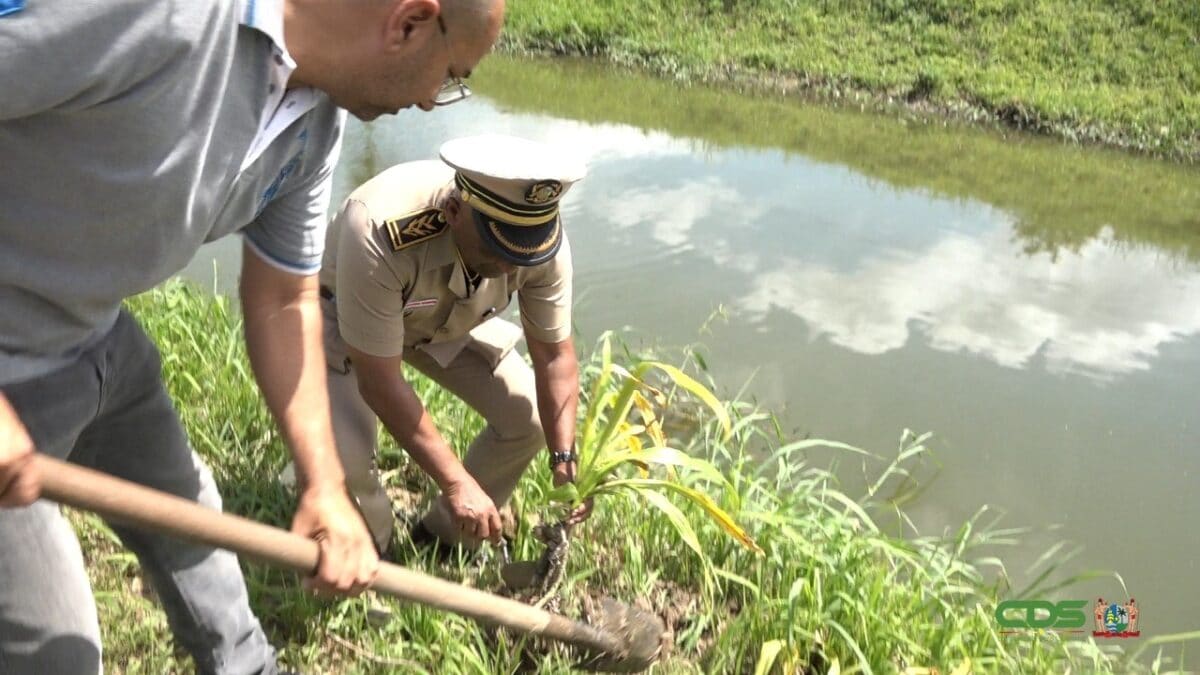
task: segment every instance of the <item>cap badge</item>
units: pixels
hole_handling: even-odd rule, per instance
[[[544,204],[558,197],[562,192],[563,187],[561,182],[554,180],[548,180],[535,183],[528,189],[525,195],[525,199],[528,203],[537,205]]]

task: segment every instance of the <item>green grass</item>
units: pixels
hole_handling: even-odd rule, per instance
[[[1137,672],[1147,670],[1111,646],[1044,635],[999,636],[992,616],[998,595],[1008,592],[997,548],[1014,541],[1020,532],[1001,529],[981,515],[948,536],[891,536],[881,524],[902,516],[898,503],[880,496],[905,483],[906,467],[922,459],[924,438],[905,432],[898,454],[879,461],[880,486],[874,497],[852,498],[841,492],[829,471],[805,463],[805,452],[819,442],[782,439],[771,417],[743,403],[730,402],[733,433],[726,440],[699,405],[679,409],[685,423],[669,425],[682,449],[727,467],[731,489],[704,488],[752,533],[764,551],[760,556],[741,547],[687,503],[677,503],[691,519],[714,567],[708,575],[700,557],[683,546],[674,527],[627,500],[604,500],[572,545],[563,597],[565,612],[575,608],[584,594],[601,591],[630,603],[640,598],[666,616],[673,631],[673,648],[656,673],[752,673],[756,663],[812,670],[871,673],[933,668],[946,673],[968,662],[975,672]],[[207,459],[222,489],[227,510],[286,528],[294,498],[275,480],[287,456],[254,389],[241,344],[239,317],[228,301],[174,281],[128,303],[162,348],[166,378],[198,452]],[[246,565],[251,601],[286,663],[307,672],[416,672],[461,673],[566,672],[571,662],[559,649],[535,649],[515,635],[501,635],[454,616],[384,599],[373,600],[394,607],[393,620],[377,627],[368,618],[369,598],[321,601],[303,593],[295,576]],[[78,514],[72,517],[80,533],[100,605],[106,669],[114,673],[155,673],[191,670],[186,658],[175,653],[153,601],[138,594],[136,565],[95,518]],[[515,503],[519,526],[514,557],[531,559],[536,553],[530,527],[550,491],[548,471],[535,465],[520,485]],[[463,447],[482,424],[474,413],[418,377],[417,389],[454,447]],[[409,552],[410,566],[492,590],[499,584],[494,564],[439,564]],[[401,451],[389,444],[382,462],[394,487],[416,487],[430,497],[429,485]]]
[[[509,50],[581,54],[646,69],[678,80],[734,82],[784,92],[806,91],[834,101],[906,106],[965,119],[986,120],[1075,140],[1095,142],[1195,161],[1200,155],[1200,5],[1192,0],[766,0],[664,0],[571,2],[562,0],[523,0],[509,3],[503,45]]]

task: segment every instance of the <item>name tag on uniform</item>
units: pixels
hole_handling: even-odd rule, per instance
[[[419,300],[411,301],[405,304],[404,309],[404,314],[407,315],[418,309],[431,308],[436,306],[439,301],[437,298],[428,298]]]
[[[0,0],[0,17],[18,12],[24,9],[25,4],[24,0]]]

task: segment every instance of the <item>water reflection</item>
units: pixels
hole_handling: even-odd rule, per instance
[[[1148,368],[1164,343],[1200,333],[1200,275],[1193,264],[1166,259],[1155,247],[1131,247],[1117,241],[1109,227],[1077,247],[1050,252],[1030,248],[1019,236],[1017,216],[979,202],[931,198],[923,190],[895,188],[839,168],[768,153],[716,159],[679,151],[680,142],[607,126],[602,130],[543,120],[544,138],[589,151],[594,173],[606,177],[600,195],[583,188],[575,199],[586,217],[603,219],[612,227],[612,242],[622,249],[653,248],[660,256],[679,255],[705,259],[706,273],[737,293],[716,297],[757,327],[768,311],[785,311],[804,319],[812,336],[824,336],[838,346],[873,356],[899,348],[915,337],[940,351],[974,354],[1011,369],[1039,364],[1052,374],[1076,374],[1103,381]]]
[[[757,317],[775,308],[803,317],[813,330],[840,346],[867,354],[879,354],[902,347],[915,334],[938,350],[979,355],[1006,367],[1023,368],[1040,361],[1049,372],[1081,374],[1104,380],[1148,368],[1163,344],[1200,332],[1200,273],[1171,270],[1153,250],[1118,251],[1108,233],[1053,261],[1048,254],[1023,255],[1010,226],[1002,226],[973,238],[951,232],[924,250],[875,252],[864,258],[855,269],[845,272],[788,258],[769,265],[774,270],[756,276],[742,307]]]

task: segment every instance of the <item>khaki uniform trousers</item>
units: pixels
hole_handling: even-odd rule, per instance
[[[508,501],[526,467],[545,445],[536,403],[534,372],[515,349],[504,355],[495,368],[470,341],[447,367],[442,367],[431,356],[415,349],[406,349],[403,360],[465,402],[486,420],[486,425],[469,446],[463,460],[466,469],[499,508]],[[394,520],[391,502],[381,483],[376,459],[377,417],[359,393],[356,375],[352,366],[342,370],[330,369],[328,378],[334,433],[350,492],[356,500],[380,551],[386,552],[390,544]],[[477,541],[462,536],[440,499],[436,501],[422,520],[429,531],[445,542],[478,545]]]

